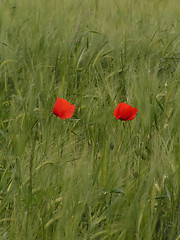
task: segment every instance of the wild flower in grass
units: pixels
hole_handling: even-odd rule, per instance
[[[115,115],[116,119],[119,119],[125,121],[133,120],[135,117],[138,111],[138,109],[131,106],[129,104],[123,103],[120,102],[117,107],[114,111],[114,117]]]
[[[53,114],[61,118],[61,119],[65,119],[70,118],[72,117],[75,109],[75,105],[71,105],[67,100],[61,98],[57,98],[57,99],[54,106],[53,110]]]

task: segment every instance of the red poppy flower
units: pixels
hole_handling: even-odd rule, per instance
[[[117,107],[114,111],[114,115],[116,118],[117,119],[123,120],[126,121],[133,120],[135,117],[138,111],[138,109],[131,106],[125,103],[122,103],[120,102]]]
[[[75,105],[71,105],[67,100],[61,98],[57,98],[57,99],[54,106],[53,110],[53,114],[54,114],[62,119],[64,119],[71,118],[73,114],[75,109]]]

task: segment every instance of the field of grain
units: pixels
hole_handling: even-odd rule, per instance
[[[0,5],[0,240],[7,240],[180,240],[180,86],[180,3],[176,0],[91,0],[50,0],[1,0]],[[65,99],[76,106],[73,118],[62,120],[51,113],[57,97]],[[121,121],[116,119],[113,113],[119,102],[127,103],[139,109],[136,118],[131,121]]]

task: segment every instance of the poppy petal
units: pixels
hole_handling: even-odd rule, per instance
[[[130,118],[131,116],[131,106],[125,103],[119,103],[117,107],[114,112],[115,117],[118,119],[125,120]]]
[[[75,105],[71,105],[71,107],[65,112],[61,115],[61,119],[65,119],[70,118],[73,116],[75,109]]]
[[[125,120],[123,121],[128,121],[134,119],[138,110],[138,109],[131,106],[129,104],[123,103],[120,102],[117,107],[114,111],[114,116],[117,118],[115,119]]]
[[[138,110],[139,109],[135,108],[131,111],[135,112],[131,114],[134,114],[128,119],[125,121],[133,120],[135,117],[138,111]]]
[[[53,114],[54,114],[62,119],[64,119],[72,117],[73,114],[75,109],[75,105],[71,105],[67,100],[61,98],[57,98],[57,99],[54,106],[53,110]]]

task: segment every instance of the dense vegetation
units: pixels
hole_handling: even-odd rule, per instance
[[[51,240],[55,239],[66,240],[115,240],[154,239],[161,240],[180,239],[180,68],[180,3],[175,0],[100,0],[82,0],[78,1],[68,0],[43,0],[19,1],[1,0],[0,7],[0,151],[0,235],[2,240],[36,239]],[[52,110],[57,97],[64,98],[76,106],[75,113],[71,119],[63,120],[54,116]],[[127,122],[119,121],[112,115],[120,100],[138,108],[138,114],[134,120]]]

